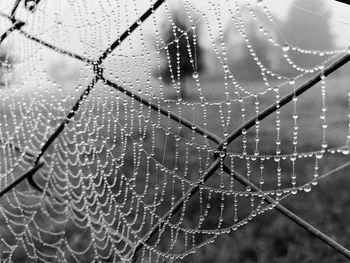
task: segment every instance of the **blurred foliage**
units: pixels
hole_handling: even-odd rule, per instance
[[[297,46],[301,48],[313,50],[330,50],[334,48],[334,36],[333,36],[330,24],[331,11],[326,5],[324,1],[314,0],[295,0],[286,20],[282,28],[283,34],[287,42],[294,46]],[[292,51],[290,56],[297,65],[303,67],[310,67],[322,62],[325,58],[311,55],[308,55]]]
[[[256,30],[256,22],[250,21],[247,27],[247,31],[249,42],[252,48],[248,48],[246,42],[241,43],[242,47],[233,47],[239,50],[232,50],[232,52],[241,52],[241,53],[238,59],[230,59],[230,68],[234,75],[236,79],[241,80],[254,80],[261,79],[261,69],[257,63],[255,57],[258,58],[260,63],[265,67],[270,68],[270,62],[268,57],[269,49],[269,45],[263,37]]]
[[[310,50],[332,50],[335,46],[332,30],[329,19],[332,15],[330,10],[323,1],[315,0],[295,0],[286,20],[280,20],[276,17],[274,17],[275,24],[279,27],[273,26],[264,13],[257,8],[254,11],[260,24],[270,33],[275,40],[283,45],[286,42],[291,45]],[[298,73],[290,66],[283,57],[280,50],[271,45],[263,34],[259,29],[259,25],[252,18],[244,19],[245,32],[249,43],[243,40],[242,36],[236,32],[231,22],[226,26],[224,33],[225,42],[227,46],[228,56],[228,65],[236,80],[243,81],[255,81],[262,78],[261,71],[259,64],[280,74],[292,77]],[[295,64],[303,68],[308,68],[313,67],[326,59],[326,56],[318,56],[306,54],[291,50],[287,53]],[[216,70],[211,68],[210,71],[217,73],[223,65],[216,63],[210,63],[210,66],[220,67]],[[244,6],[241,6],[241,12],[243,16],[248,12]],[[212,54],[211,60],[217,60],[216,55]],[[213,52],[209,49],[208,52]]]
[[[185,79],[192,76],[194,72],[201,73],[204,67],[202,55],[203,51],[199,44],[200,39],[199,36],[199,31],[196,26],[192,28],[185,11],[181,9],[175,9],[172,13],[172,18],[173,22],[172,24],[167,21],[162,31],[165,44],[171,43],[167,49],[161,49],[161,56],[164,58],[165,62],[161,67],[159,72],[157,71],[155,75],[161,76],[165,83],[169,84],[173,81],[177,82],[180,77],[181,83],[180,93],[183,100],[189,100],[189,94]],[[185,37],[179,37],[185,33]]]

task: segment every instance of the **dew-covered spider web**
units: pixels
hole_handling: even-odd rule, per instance
[[[348,84],[335,81],[336,77],[326,77],[323,73],[331,64],[350,52],[347,47],[313,48],[289,40],[281,26],[281,22],[271,12],[267,1],[217,1],[211,0],[199,1],[103,1],[43,1],[1,1],[0,34],[5,34],[1,43],[0,136],[0,191],[34,166],[43,163],[42,167],[32,176],[34,183],[26,179],[0,198],[0,257],[2,262],[151,262],[169,262],[180,260],[215,241],[219,237],[250,223],[257,216],[273,208],[265,199],[270,196],[278,202],[288,195],[311,191],[318,183],[318,178],[349,161],[350,141],[350,92]],[[230,133],[273,103],[278,107],[263,121],[257,120],[251,129],[243,129],[237,139],[221,148],[216,148]],[[317,74],[322,74],[319,82],[305,94],[298,96],[295,89]],[[242,186],[234,177],[236,171],[261,190],[255,192],[250,185]],[[284,108],[279,105],[284,95],[295,92],[292,100]],[[137,29],[128,30],[125,38],[120,37],[133,23]],[[308,58],[308,64],[299,63],[299,57]],[[148,17],[139,18],[151,7]],[[172,211],[180,200],[179,211]],[[208,177],[208,169],[217,170]],[[183,119],[192,124],[185,126]]]

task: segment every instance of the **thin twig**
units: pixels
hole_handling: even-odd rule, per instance
[[[190,129],[195,131],[196,133],[207,136],[210,140],[218,144],[222,141],[219,137],[203,128],[193,123],[185,118],[179,116],[163,108],[162,107],[152,103],[146,99],[134,93],[126,88],[115,83],[101,76],[101,80],[106,84],[111,87],[121,92],[131,98],[145,105],[150,107],[154,110],[158,112],[158,111],[163,115],[167,117],[169,117],[176,122],[177,122]]]
[[[40,44],[52,50],[61,54],[66,55],[70,57],[74,58],[83,62],[85,62],[91,65],[94,65],[95,63],[94,61],[77,54],[63,49],[53,45],[47,42],[37,38],[34,36],[23,30],[19,30],[19,32],[27,38]]]
[[[8,192],[10,191],[17,185],[24,180],[31,177],[34,174],[41,168],[44,166],[44,162],[41,162],[39,163],[25,173],[19,177],[10,184],[4,188],[4,189],[0,191],[0,198]]]
[[[348,54],[338,60],[329,66],[320,73],[313,77],[294,91],[281,99],[278,107],[274,104],[268,107],[256,117],[249,120],[228,136],[225,140],[221,140],[218,136],[209,133],[204,129],[199,126],[195,126],[195,131],[200,134],[207,134],[210,140],[218,144],[217,150],[216,150],[214,155],[216,155],[222,150],[223,146],[231,142],[241,134],[242,129],[248,129],[255,125],[257,119],[261,120],[271,114],[278,109],[282,107],[292,100],[294,96],[298,96],[318,83],[321,79],[321,75],[327,76],[347,63],[350,59],[350,55]],[[172,113],[158,106],[153,104],[127,89],[108,80],[101,76],[101,80],[105,82],[108,85],[118,90],[124,94],[158,111],[165,116],[169,117],[175,121],[179,122],[185,126],[192,129],[193,126],[191,122]],[[319,238],[325,236],[318,230],[312,233]],[[185,198],[183,197],[178,201],[178,205],[181,207]],[[169,217],[175,213],[167,214],[174,209],[170,209],[163,217]],[[153,235],[160,229],[159,228],[152,228],[151,233]],[[281,205],[281,213],[288,211],[286,208]],[[143,245],[142,241],[137,247],[135,254]],[[325,243],[336,245],[325,238]],[[314,229],[305,225],[303,228]],[[296,224],[302,224],[300,220]],[[146,236],[141,240],[146,240]],[[294,219],[298,218],[295,214]],[[236,180],[240,181],[240,177]],[[345,249],[339,249],[343,251]],[[209,177],[213,174],[211,173]]]
[[[311,234],[319,239],[349,259],[350,259],[350,251],[334,240],[310,224],[295,214],[279,203],[274,199],[268,195],[264,195],[264,200],[268,203],[274,206],[274,208],[289,219],[297,224],[306,230]],[[250,186],[254,192],[258,192],[262,191],[259,188],[246,178],[236,171],[233,171],[233,175],[230,169],[224,164],[224,170],[227,174],[231,175],[242,184],[246,186]]]
[[[350,5],[350,1],[348,0],[336,0],[334,1],[340,2],[345,4]]]
[[[88,86],[82,93],[78,100],[76,102],[72,109],[67,115],[64,121],[59,125],[55,131],[49,138],[42,147],[41,150],[34,163],[34,165],[37,165],[42,157],[51,145],[61,133],[74,117],[79,108],[82,103],[88,96],[90,92],[98,81],[98,76],[96,75]],[[32,176],[28,177],[28,182],[36,189],[41,192],[43,191],[37,184]]]
[[[254,126],[257,120],[260,121],[262,120],[284,106],[291,101],[293,97],[297,97],[303,93],[308,90],[321,81],[323,75],[326,77],[350,61],[350,54],[347,54],[342,57],[330,65],[303,84],[293,91],[285,96],[277,103],[271,105],[265,109],[256,116],[252,118],[244,123],[230,134],[228,136],[225,140],[221,142],[217,149],[218,151],[222,151],[224,149],[224,145],[228,145],[237,138],[241,135],[243,130],[247,130]],[[218,153],[217,152],[215,158],[217,158]]]
[[[24,27],[25,23],[21,21],[18,21],[14,23],[6,32],[1,35],[0,40],[0,44],[5,40],[10,33],[16,30],[19,30],[23,25]]]
[[[319,176],[317,179],[317,181],[321,180],[341,170],[345,168],[350,166],[350,161],[342,165],[324,174]]]
[[[147,19],[165,0],[159,0],[153,5],[136,21],[114,42],[112,44],[99,58],[97,63],[91,62],[94,66],[94,71],[95,75],[93,81],[89,85],[84,91],[80,97],[76,102],[72,109],[69,113],[66,118],[46,142],[42,148],[40,153],[35,162],[36,165],[52,143],[60,134],[64,129],[65,127],[75,115],[81,104],[88,96],[91,90],[103,74],[103,68],[100,67],[100,65],[114,49],[118,47],[141,23]],[[44,43],[40,40],[32,37],[33,40],[38,42],[58,52],[72,55],[72,53],[65,51],[45,42]],[[28,182],[36,189],[42,192],[42,190],[36,183],[32,177],[28,177]],[[76,55],[74,57],[81,60],[84,59]],[[23,30],[24,36],[30,37]]]
[[[218,159],[216,159],[211,165],[203,176],[201,176],[199,180],[178,200],[172,208],[165,213],[162,217],[141,239],[136,246],[134,252],[134,256],[136,255],[139,250],[143,247],[144,243],[145,243],[155,235],[166,222],[182,208],[185,201],[187,199],[191,198],[199,189],[200,185],[205,183],[211,176],[211,175],[215,173],[219,167],[222,160]]]
[[[124,33],[120,35],[120,37],[111,44],[102,54],[98,59],[97,62],[98,66],[99,65],[106,59],[108,55],[112,52],[136,29],[147,19],[158,9],[165,0],[158,0],[153,4],[152,4],[150,8],[139,17],[128,29],[124,31]]]
[[[35,152],[28,149],[23,149],[15,144],[10,142],[4,142],[4,141],[0,139],[0,144],[7,145],[11,148],[18,152],[19,153],[23,153],[31,158],[34,158],[36,156]]]
[[[349,161],[338,167],[334,168],[334,169],[323,174],[316,178],[317,182],[324,179],[329,176],[340,171],[345,168],[349,167],[350,165],[350,161]],[[284,196],[279,199],[282,200],[286,198],[291,195],[291,192],[288,193],[284,195]],[[312,183],[312,181],[309,181],[303,185],[299,186],[299,188],[303,188],[304,187],[308,184]]]
[[[16,2],[15,2],[10,14],[11,19],[15,17],[15,14],[18,7],[21,1],[22,0],[16,0]]]

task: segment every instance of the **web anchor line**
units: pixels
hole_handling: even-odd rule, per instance
[[[109,54],[113,52],[126,38],[146,20],[163,4],[165,0],[158,0],[153,4],[151,5],[149,9],[144,12],[139,18],[138,20],[137,20],[126,30],[124,32],[120,37],[111,44],[109,48],[106,49],[98,59],[97,62],[98,65],[102,64]]]

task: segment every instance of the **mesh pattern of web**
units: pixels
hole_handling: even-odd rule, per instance
[[[274,206],[265,202],[266,196],[272,196],[277,202],[290,194],[311,190],[318,182],[319,175],[328,172],[322,165],[335,159],[348,161],[350,142],[350,94],[348,88],[340,89],[337,103],[346,105],[341,116],[327,104],[328,79],[322,76],[319,86],[303,97],[295,96],[288,107],[280,108],[263,122],[257,121],[252,130],[242,130],[240,138],[218,151],[216,142],[207,135],[213,133],[223,138],[272,103],[278,103],[285,94],[292,92],[309,77],[321,72],[339,57],[349,52],[347,48],[324,50],[310,50],[294,46],[284,38],[268,8],[262,1],[207,1],[203,3],[192,1],[166,1],[144,21],[137,20],[153,2],[140,4],[136,1],[46,1],[42,0],[32,13],[20,3],[15,17],[26,24],[12,31],[1,44],[13,53],[14,62],[4,59],[0,100],[0,188],[4,188],[41,160],[45,165],[32,176],[43,192],[36,190],[26,180],[0,199],[0,258],[7,262],[34,260],[46,262],[131,261],[137,249],[140,262],[167,262],[183,258],[215,240],[218,236],[236,230]],[[229,64],[236,47],[231,38],[243,44],[259,77],[256,85],[242,81]],[[252,29],[266,45],[278,66],[265,65],[252,38]],[[15,1],[1,3],[0,32],[6,32],[13,24],[8,18]],[[101,59],[103,52],[136,20],[138,28]],[[260,192],[241,186],[232,175],[236,170],[259,187]],[[316,59],[313,66],[299,66],[293,59],[292,53],[299,53]],[[42,148],[63,122],[62,131],[42,156]],[[170,112],[194,123],[190,129],[170,118]],[[173,10],[180,10],[187,28],[179,26]],[[204,176],[213,163],[218,170],[207,180]],[[294,70],[292,77],[280,71],[281,64]],[[163,33],[164,23],[173,32],[170,38]],[[183,204],[178,212],[172,210],[182,197]],[[208,134],[198,133],[197,126],[203,127]],[[187,193],[193,187],[199,188],[193,195]],[[224,162],[231,169],[228,175],[224,169]],[[81,95],[77,110],[72,108]],[[336,122],[327,122],[337,113]],[[50,67],[54,61],[61,61],[54,67]],[[307,107],[311,97],[314,105]],[[189,62],[182,65],[182,58]],[[148,102],[160,108],[155,109]]]

